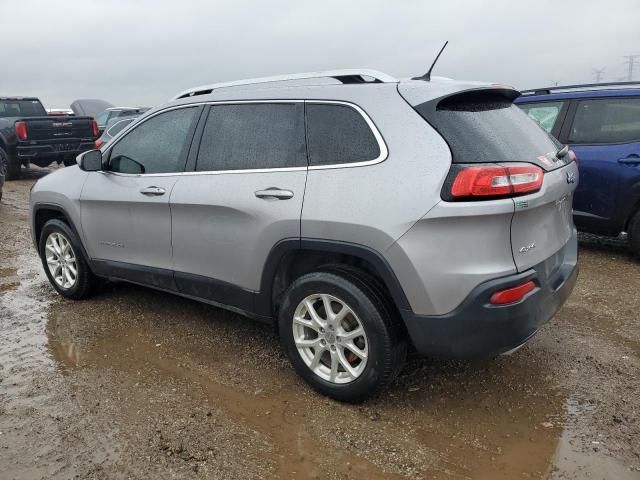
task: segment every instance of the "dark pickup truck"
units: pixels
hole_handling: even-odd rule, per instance
[[[19,177],[21,165],[34,164],[41,167],[47,166],[54,162],[70,165],[74,163],[76,155],[94,148],[94,143],[99,134],[97,123],[91,116],[48,116],[40,101],[36,98],[20,97],[0,97],[0,170],[6,171],[6,180]]]

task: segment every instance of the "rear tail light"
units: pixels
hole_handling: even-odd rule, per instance
[[[536,288],[536,284],[531,280],[522,284],[503,290],[498,291],[492,294],[490,298],[490,304],[495,305],[504,305],[518,302],[524,298],[525,296]]]
[[[92,131],[94,138],[96,138],[100,136],[100,133],[98,125],[96,120],[94,119],[92,122]]]
[[[15,131],[18,138],[18,139],[23,141],[27,139],[27,128],[25,122],[21,121],[19,121],[15,123]]]
[[[576,154],[573,150],[569,150],[568,155],[570,159],[571,160],[576,162],[577,165],[578,163],[578,158]]]
[[[459,200],[463,199],[474,200],[508,197],[536,192],[541,188],[543,177],[543,171],[540,167],[530,164],[510,164],[506,165],[475,165],[457,166],[449,173],[452,178],[450,192],[445,192],[446,199]]]
[[[101,139],[97,139],[95,142],[95,149],[99,149],[103,146],[105,142]]]

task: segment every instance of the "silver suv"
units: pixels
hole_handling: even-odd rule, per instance
[[[218,84],[191,89],[143,115],[102,148],[79,155],[78,166],[59,170],[37,182],[31,196],[33,238],[50,282],[61,295],[78,300],[87,296],[100,278],[123,280],[196,299],[275,325],[292,366],[314,389],[342,401],[361,401],[390,382],[400,370],[409,348],[426,355],[445,357],[494,356],[520,347],[558,310],[572,290],[577,274],[577,241],[570,208],[579,170],[571,154],[511,103],[519,94],[510,87],[442,79],[399,81],[381,72],[345,70]]]

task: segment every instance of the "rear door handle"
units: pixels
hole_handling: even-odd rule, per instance
[[[150,186],[140,190],[140,193],[145,195],[152,196],[160,196],[165,194],[166,192],[164,188],[154,186]]]
[[[632,154],[624,158],[619,159],[617,163],[626,164],[632,164],[632,165],[636,164],[640,164],[640,155],[634,154]]]
[[[259,198],[265,198],[263,199],[273,198],[281,200],[285,200],[290,199],[294,196],[294,192],[289,190],[280,189],[276,187],[271,187],[266,189],[257,191],[255,192],[255,196]]]

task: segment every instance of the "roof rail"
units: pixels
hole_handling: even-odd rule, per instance
[[[640,85],[640,81],[625,81],[623,82],[615,82],[601,83],[583,84],[556,86],[524,90],[519,91],[524,95],[529,94],[548,94],[555,90],[564,90],[587,89],[592,89],[605,88],[615,86],[625,86]]]
[[[342,70],[322,71],[266,77],[233,81],[200,86],[188,89],[178,94],[172,98],[174,100],[193,96],[210,94],[214,89],[222,88],[265,83],[322,78],[332,78],[337,80],[344,84],[371,83],[398,83],[397,79],[382,72],[368,69],[344,69]],[[367,81],[365,77],[372,77],[373,81]]]

